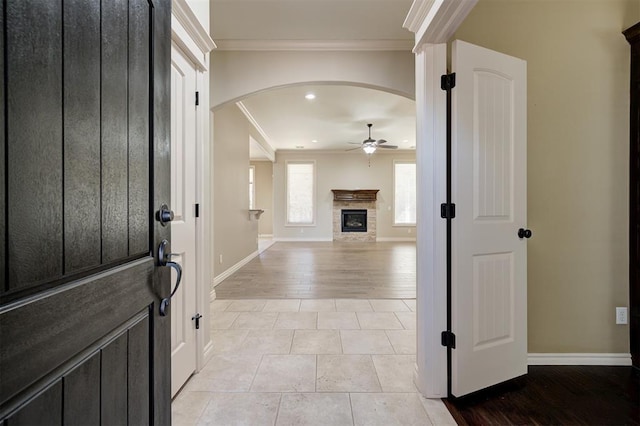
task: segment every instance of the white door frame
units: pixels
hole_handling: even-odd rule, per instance
[[[440,343],[440,333],[446,329],[447,302],[446,293],[446,222],[438,213],[440,204],[445,202],[446,178],[446,94],[440,87],[440,75],[446,74],[447,54],[446,44],[478,0],[415,0],[403,25],[415,34],[416,74],[416,118],[417,122],[416,159],[418,177],[417,198],[418,202],[417,223],[417,348],[415,382],[420,392],[427,398],[447,398],[447,362],[446,349]]]
[[[210,285],[212,281],[210,265],[210,254],[212,245],[211,236],[211,209],[210,194],[208,183],[210,179],[210,167],[209,156],[210,152],[209,105],[209,54],[216,46],[207,31],[187,4],[185,0],[172,0],[172,11],[171,34],[172,44],[178,46],[194,64],[197,72],[196,85],[199,95],[199,104],[196,110],[196,202],[200,204],[199,217],[196,221],[196,261],[197,265],[196,278],[196,309],[204,317],[196,334],[196,371],[200,371],[212,355],[213,346],[210,335],[209,323],[210,311]]]

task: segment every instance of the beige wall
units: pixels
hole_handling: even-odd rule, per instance
[[[640,22],[640,0],[631,0],[627,2],[623,27],[626,29]]]
[[[257,250],[258,222],[249,218],[249,136],[253,129],[237,106],[234,104],[218,110],[214,114],[214,129],[213,194],[212,198],[214,214],[213,239],[213,253],[214,277],[219,275]],[[219,262],[221,254],[224,261]]]
[[[259,219],[258,230],[258,235],[273,235],[273,164],[269,161],[251,161],[251,165],[255,167],[255,190],[256,204],[255,208],[265,210]]]
[[[528,243],[529,352],[558,352],[629,353],[629,330],[627,325],[615,325],[615,306],[628,306],[628,235],[629,46],[620,32],[630,24],[630,16],[638,17],[638,0],[553,0],[480,0],[454,37],[524,59],[528,62],[528,225],[533,231],[533,237]]]
[[[294,84],[329,82],[338,84],[344,83],[382,89],[410,98],[415,96],[415,78],[414,53],[407,51],[223,51],[214,51],[211,56],[211,106],[216,108],[231,101],[237,101],[249,95],[266,89]]]
[[[367,156],[359,151],[351,153],[342,152],[338,153],[306,152],[288,152],[278,151],[274,168],[274,237],[284,239],[332,240],[332,217],[333,195],[330,189],[379,189],[377,205],[378,210],[377,227],[378,238],[415,238],[415,227],[393,226],[393,160],[415,160],[415,152],[374,153],[371,157],[370,168]],[[316,225],[309,227],[290,227],[285,225],[286,219],[285,173],[287,160],[314,160],[316,164]]]

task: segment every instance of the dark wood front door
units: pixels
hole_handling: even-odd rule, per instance
[[[107,425],[170,424],[170,316],[159,316],[159,300],[170,293],[169,269],[157,266],[157,248],[161,240],[169,237],[169,229],[155,221],[154,212],[169,199],[169,130],[170,0],[5,0],[0,3],[0,47],[1,130],[0,135],[0,280],[0,425],[39,424],[100,424]]]
[[[630,337],[630,350],[632,357],[632,365],[640,372],[640,23],[637,24],[626,30],[624,34],[631,46],[630,91],[630,171],[629,220],[629,301],[630,313],[629,317]]]

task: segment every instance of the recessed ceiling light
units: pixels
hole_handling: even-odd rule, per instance
[[[405,139],[404,141],[403,139],[403,143],[405,143],[409,142],[409,141]]]
[[[314,139],[315,140],[310,141],[313,143],[317,143],[318,141]]]
[[[310,100],[312,100],[316,98],[315,94],[311,93],[307,93],[305,96],[305,99]]]

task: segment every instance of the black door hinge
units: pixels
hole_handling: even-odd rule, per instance
[[[446,219],[451,219],[455,218],[455,204],[453,203],[449,204],[445,203],[441,203],[441,218]]]
[[[455,349],[456,346],[455,335],[453,332],[449,331],[443,331],[441,334],[441,345],[445,347],[449,347],[453,349]]]
[[[199,203],[196,203],[195,206],[195,217],[198,218],[200,214],[200,212]]]
[[[198,313],[192,317],[192,320],[195,320],[195,328],[198,329],[200,328],[200,320],[202,317],[202,315]]]
[[[455,72],[450,74],[446,74],[441,76],[441,89],[446,91],[450,90],[454,88],[456,83],[456,76]]]
[[[199,93],[197,90],[195,93],[195,105],[198,106],[199,104]]]

